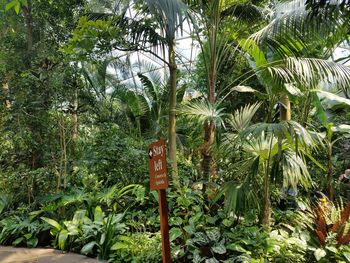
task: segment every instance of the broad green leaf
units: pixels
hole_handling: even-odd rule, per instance
[[[96,206],[94,213],[94,221],[97,222],[103,222],[103,214],[102,210],[100,206]]]
[[[225,254],[227,252],[226,248],[223,244],[219,244],[219,245],[212,247],[212,251],[215,253],[220,254]]]
[[[193,225],[188,225],[184,227],[184,229],[188,234],[193,235],[195,233],[195,229]]]
[[[18,238],[14,241],[12,243],[13,246],[17,246],[18,245],[23,241],[24,241],[25,238],[24,237],[20,237]]]
[[[320,249],[316,249],[316,252],[315,250],[314,255],[317,261],[319,261],[324,257],[326,256],[326,251],[324,249],[318,248]]]
[[[62,226],[56,221],[52,219],[44,217],[41,217],[42,220],[46,222],[52,226],[57,230],[60,231],[62,228]]]
[[[33,248],[37,246],[38,242],[38,238],[34,237],[28,240],[27,241],[27,246],[31,248]]]
[[[251,93],[260,92],[248,86],[239,85],[234,87],[230,90],[234,91],[241,92]]]
[[[238,42],[239,46],[252,57],[258,68],[267,64],[267,61],[264,54],[256,43],[251,39],[245,39]]]
[[[350,253],[346,252],[344,252],[343,255],[346,259],[349,263],[350,261]]]
[[[64,250],[66,245],[67,237],[68,239],[68,234],[69,234],[67,230],[64,229],[59,233],[58,242],[59,249]]]
[[[245,249],[240,245],[235,243],[231,243],[233,244],[228,244],[230,245],[226,246],[227,249],[235,251],[244,253],[251,254],[251,252],[246,250],[247,249]]]
[[[69,235],[73,235],[71,236],[77,235],[79,234],[79,230],[77,226],[78,225],[72,224],[72,223],[70,220],[69,222],[65,222],[65,223],[67,227],[67,229],[69,233]]]
[[[17,2],[17,3],[14,8],[14,9],[17,15],[18,14],[19,14],[21,4],[20,6],[20,2]]]
[[[172,225],[180,226],[183,222],[182,218],[180,217],[175,217],[171,218],[169,223]]]
[[[28,240],[32,237],[33,234],[32,233],[28,233],[23,236]]]
[[[10,1],[10,2],[6,4],[5,9],[7,11],[12,8],[14,8],[15,4],[16,6],[18,2],[18,0],[12,0],[14,1]]]
[[[210,241],[214,241],[215,242],[219,241],[221,234],[220,235],[220,230],[217,228],[214,228],[206,230],[207,237],[208,237]]]
[[[341,104],[344,104],[350,106],[350,99],[345,98],[327,91],[319,90],[321,91],[317,91],[317,93],[319,97],[321,100],[324,99],[330,108],[331,107]]]
[[[333,126],[332,129],[333,132],[350,133],[350,125],[345,124],[341,124],[337,126]]]
[[[39,215],[43,213],[45,211],[41,210],[37,210],[39,211],[33,211],[29,213],[29,217],[31,221],[32,220],[38,216]]]
[[[94,246],[98,244],[94,241],[92,241],[83,246],[80,252],[85,255],[87,255],[91,253],[92,253]]]
[[[177,240],[177,238],[182,236],[182,232],[180,228],[174,227],[172,228],[171,228],[169,232],[169,236],[170,242],[174,241],[176,238]]]
[[[219,261],[217,259],[213,258],[208,258],[210,259],[206,259],[205,262],[206,263],[219,263]]]
[[[313,96],[313,102],[316,108],[316,116],[325,127],[328,122],[328,119],[325,111],[322,104],[321,103],[319,98],[315,93]]]
[[[338,249],[336,247],[332,246],[326,246],[326,249],[334,253],[338,253]]]
[[[111,250],[127,249],[129,248],[129,245],[125,243],[120,242],[116,242],[111,248]]]
[[[195,236],[192,240],[196,243],[200,245],[207,245],[210,241],[208,237],[207,237],[205,233],[200,232],[196,232],[195,235]]]
[[[203,215],[203,213],[201,212],[197,212],[196,214],[189,219],[189,223],[195,225],[195,223],[199,221]]]
[[[72,222],[74,223],[72,224],[78,224],[82,223],[86,214],[86,210],[77,210],[74,214]]]
[[[268,95],[252,88],[248,86],[239,85],[232,88],[231,91],[235,91],[243,93],[254,93],[254,96],[255,94],[257,98],[262,99],[267,99],[268,97]]]
[[[102,233],[101,236],[99,244],[102,245],[103,245],[103,244],[105,241],[106,237],[106,233]]]

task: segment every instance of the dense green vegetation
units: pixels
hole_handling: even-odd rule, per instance
[[[55,1],[33,0],[0,0],[0,244],[26,247],[49,246],[66,251],[72,251],[112,262],[161,262],[161,241],[157,194],[149,188],[147,145],[161,138],[167,140],[169,187],[167,191],[172,259],[176,262],[350,262],[350,171],[350,124],[350,1],[344,1],[169,0],[67,0]],[[190,66],[184,66],[176,39],[184,36],[195,43],[200,52]],[[137,62],[131,60],[132,54],[138,54]],[[140,55],[154,58],[142,61]],[[349,179],[339,178],[344,173]],[[184,33],[191,29],[191,36]]]

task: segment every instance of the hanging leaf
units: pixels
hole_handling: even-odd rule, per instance
[[[231,91],[235,91],[243,93],[254,93],[255,96],[260,99],[267,99],[268,97],[268,95],[252,88],[248,86],[240,85],[239,85],[232,88]]]
[[[350,99],[345,98],[330,92],[329,92],[321,90],[319,91],[317,91],[317,93],[320,99],[325,101],[327,104],[327,106],[331,108],[332,107],[337,106],[340,104],[344,104],[348,106],[350,106]]]
[[[326,251],[324,249],[320,249],[320,248],[316,250],[315,249],[314,255],[317,261],[319,261],[324,257],[326,256]]]
[[[6,4],[5,9],[7,11],[11,9],[12,8],[13,8],[19,3],[18,0],[14,0]]]
[[[286,89],[291,95],[301,97],[299,96],[303,96],[303,94],[296,86],[292,84],[287,83],[285,84],[284,85]]]
[[[328,122],[328,119],[325,111],[320,101],[319,97],[315,94],[312,97],[314,104],[316,108],[316,116],[325,127]]]

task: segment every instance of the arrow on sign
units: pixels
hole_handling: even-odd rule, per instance
[[[152,159],[153,155],[153,153],[152,149],[149,149],[148,153],[149,157],[149,159]]]

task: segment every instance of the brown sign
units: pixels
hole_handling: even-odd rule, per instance
[[[148,146],[149,167],[150,179],[150,186],[151,190],[156,190],[167,189],[168,187],[168,183],[166,161],[166,149],[165,142],[164,140],[160,140],[158,141],[153,143]]]

